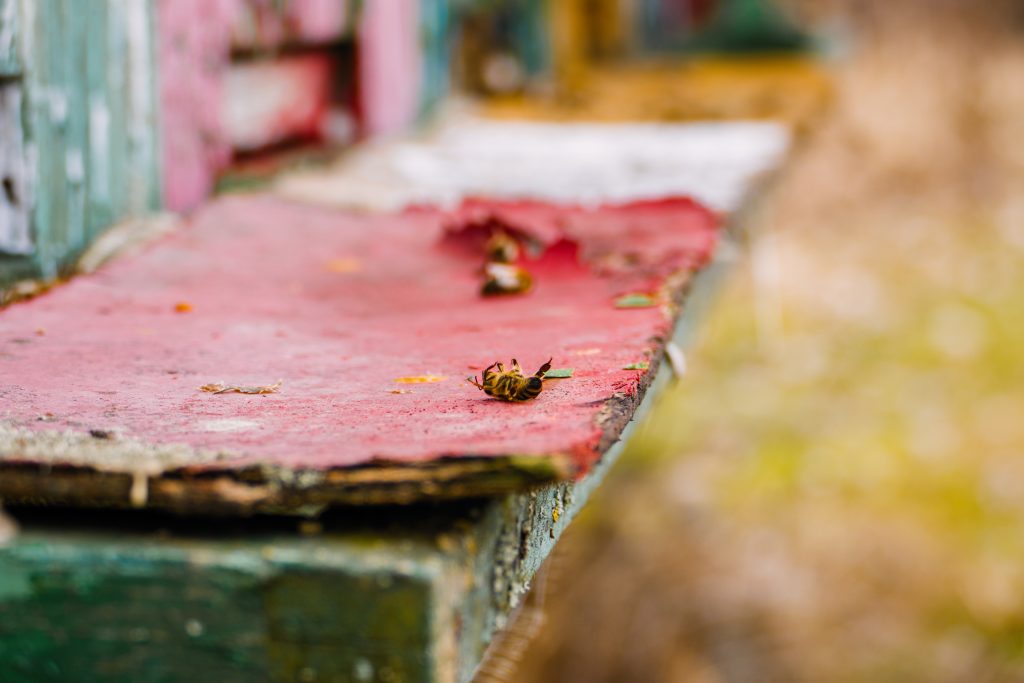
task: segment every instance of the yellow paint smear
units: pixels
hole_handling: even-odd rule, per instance
[[[448,376],[431,375],[427,375],[400,377],[395,379],[394,382],[404,384],[433,383],[441,382],[447,380]]]
[[[328,271],[341,274],[358,272],[362,269],[362,265],[358,260],[351,258],[339,258],[330,260],[325,264]]]

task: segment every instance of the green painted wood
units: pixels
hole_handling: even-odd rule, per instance
[[[18,0],[0,0],[0,78],[13,78],[21,75],[22,67],[20,55],[19,26],[17,9],[16,4]]]
[[[141,215],[160,206],[157,131],[153,3],[136,0],[0,0],[0,10],[17,17],[15,38],[23,59],[23,152],[30,172],[28,202],[34,248],[28,253],[0,258],[0,286],[25,277],[53,278],[68,270],[78,255],[109,226],[125,218]]]
[[[252,536],[244,541],[226,543],[186,534],[160,539],[150,533],[81,533],[29,528],[14,545],[0,552],[0,666],[8,683],[178,681],[428,681],[434,678],[432,606],[441,567],[423,544],[376,544],[345,536],[311,539],[292,536]]]
[[[612,467],[638,423],[673,376],[663,363],[632,423],[586,478],[496,500],[440,506],[335,509],[323,515],[321,532],[308,537],[295,533],[296,521],[267,518],[247,520],[201,520],[96,511],[91,516],[19,511],[23,532],[0,550],[0,669],[8,682],[91,681],[352,681],[469,683],[489,645],[524,600],[533,578],[567,527]],[[696,277],[674,339],[688,345],[729,263],[720,259]]]

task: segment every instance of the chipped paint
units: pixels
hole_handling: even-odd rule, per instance
[[[226,419],[209,420],[198,422],[198,428],[203,431],[220,433],[245,431],[260,428],[260,423],[254,420],[236,419],[224,418]]]

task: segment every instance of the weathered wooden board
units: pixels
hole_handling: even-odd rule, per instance
[[[322,517],[322,534],[298,536],[283,522],[251,520],[242,523],[117,516],[109,520],[118,533],[88,530],[105,519],[95,516],[71,529],[65,517],[18,510],[23,532],[0,551],[0,666],[11,683],[74,679],[84,683],[146,680],[291,681],[385,681],[469,683],[491,641],[521,603],[542,563],[613,463],[637,422],[633,421],[596,468],[578,482],[563,483],[485,503],[425,508],[339,509]],[[685,347],[726,264],[717,264],[699,273],[674,337]],[[663,365],[636,414],[639,419],[672,377]]]
[[[173,508],[298,509],[305,505],[481,495],[584,474],[614,441],[646,388],[651,372],[625,367],[648,359],[654,369],[688,276],[709,258],[717,236],[718,216],[684,198],[584,209],[533,203],[470,202],[454,213],[423,209],[396,215],[367,216],[253,196],[220,200],[202,211],[193,223],[148,251],[76,280],[47,296],[0,311],[0,460],[0,498],[11,500],[42,496],[74,503],[148,504]],[[481,298],[482,232],[445,229],[496,221],[527,236],[542,251],[526,263],[537,284],[528,295],[497,300]],[[463,379],[495,361],[519,358],[530,371],[551,357],[557,367],[574,367],[574,377],[554,383],[535,401],[513,405],[489,399]],[[209,383],[260,385],[284,380],[279,393],[259,396],[203,393],[197,387]],[[626,308],[619,299],[638,292]]]

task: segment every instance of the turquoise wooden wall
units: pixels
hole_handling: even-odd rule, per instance
[[[6,212],[0,211],[0,285],[25,277],[55,278],[67,270],[80,252],[103,230],[124,217],[148,211],[160,205],[153,39],[153,8],[150,0],[0,0],[0,101],[8,105],[0,113],[3,130],[14,131],[20,145],[7,140],[0,153],[2,168],[13,169],[11,185],[18,186],[14,203],[9,192],[4,197]],[[28,240],[18,235],[17,214],[28,222]]]
[[[420,0],[420,27],[423,56],[423,70],[421,98],[421,115],[430,115],[440,101],[449,93],[450,85],[451,46],[450,31],[450,9],[448,0]]]

